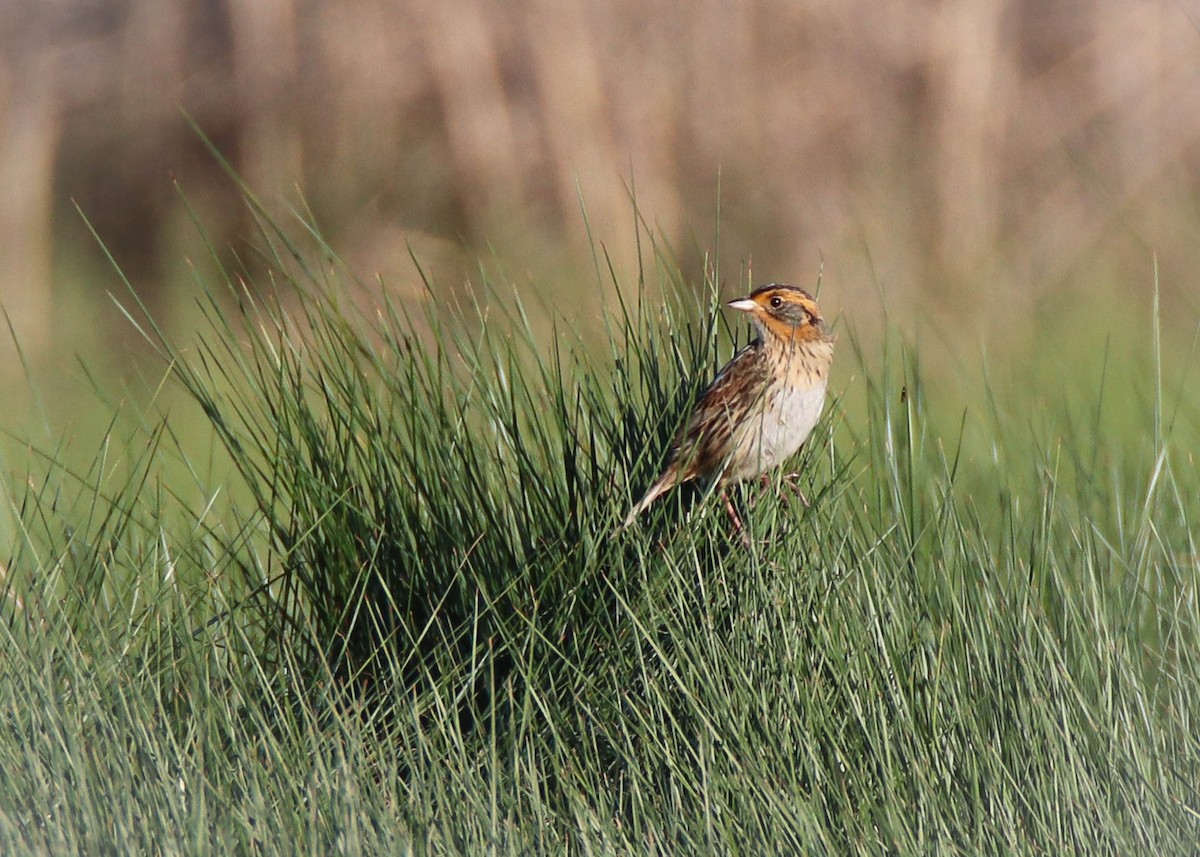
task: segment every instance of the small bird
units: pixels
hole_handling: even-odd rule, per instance
[[[630,512],[622,526],[627,528],[654,500],[673,487],[693,479],[716,480],[736,531],[743,529],[725,489],[728,484],[757,477],[780,465],[800,448],[816,424],[824,404],[834,343],[812,295],[800,287],[771,283],[756,289],[747,297],[729,302],[727,307],[749,314],[759,336],[735,355],[700,396],[689,419],[673,442],[664,471]]]

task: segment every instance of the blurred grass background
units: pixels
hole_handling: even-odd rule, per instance
[[[247,253],[252,221],[238,194],[180,112],[187,111],[262,199],[306,206],[353,271],[401,296],[420,294],[409,248],[446,288],[470,288],[477,255],[495,257],[515,284],[534,283],[555,304],[597,305],[581,200],[593,232],[625,272],[637,265],[630,190],[644,216],[682,256],[683,271],[699,283],[705,251],[751,267],[753,278],[810,282],[823,260],[829,314],[850,308],[859,325],[878,324],[880,288],[898,323],[911,331],[927,324],[949,348],[1026,345],[1040,328],[1015,321],[1076,312],[1080,299],[1149,306],[1151,254],[1158,254],[1166,319],[1196,318],[1200,212],[1200,39],[1194,2],[1094,0],[882,4],[746,0],[724,3],[426,0],[297,3],[289,0],[9,0],[0,26],[0,298],[33,365],[62,369],[62,355],[88,349],[123,363],[130,330],[102,296],[116,281],[75,208],[81,209],[159,318],[185,313],[189,260],[204,258],[174,178],[223,254]],[[6,342],[1,379],[11,389],[17,364]]]

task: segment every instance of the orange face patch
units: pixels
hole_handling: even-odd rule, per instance
[[[770,334],[784,341],[790,340],[798,336],[806,325],[804,321],[797,323],[780,318],[768,312],[762,311],[759,316],[764,326]]]
[[[823,338],[819,308],[809,295],[802,290],[790,287],[768,287],[757,291],[750,297],[757,306],[753,312],[768,332],[784,341],[805,341]]]

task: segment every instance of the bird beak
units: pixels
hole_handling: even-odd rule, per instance
[[[726,307],[744,312],[751,312],[756,310],[760,307],[755,301],[749,298],[743,298],[726,303]]]

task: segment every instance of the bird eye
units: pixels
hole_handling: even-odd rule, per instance
[[[775,309],[777,309],[781,307],[783,303],[782,297],[777,296],[773,296],[770,301],[770,306]]]

